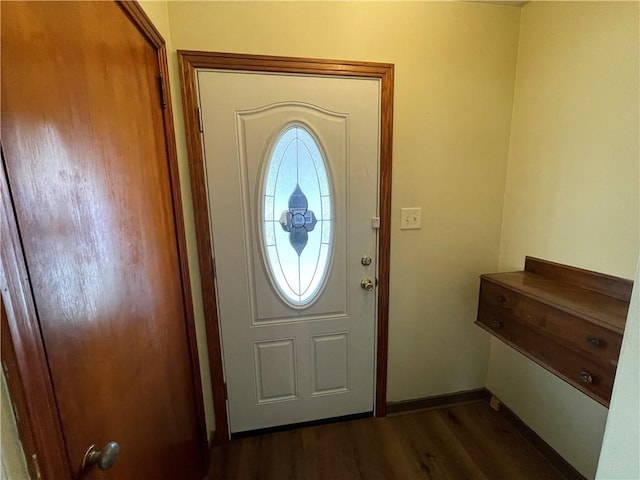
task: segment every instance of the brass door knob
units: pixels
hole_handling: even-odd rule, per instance
[[[96,445],[91,445],[85,453],[82,463],[82,471],[94,464],[101,470],[106,470],[113,466],[119,454],[119,444],[114,441],[110,441],[101,451],[97,450]]]
[[[371,279],[365,277],[361,282],[361,288],[362,288],[368,291],[372,291],[374,288],[374,284]]]

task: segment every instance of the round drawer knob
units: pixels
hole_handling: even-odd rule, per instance
[[[503,325],[501,324],[503,323],[498,320],[493,320],[491,323],[491,327],[496,330],[497,330],[501,329]]]
[[[587,371],[583,371],[581,372],[580,373],[580,377],[581,381],[587,384],[591,384],[593,383],[593,379],[592,375],[588,372]]]
[[[587,336],[586,340],[588,344],[592,346],[597,347],[601,346],[602,342],[598,337],[592,336]]]

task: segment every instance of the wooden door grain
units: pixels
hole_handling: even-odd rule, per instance
[[[61,425],[70,469],[75,477],[109,479],[198,479],[202,466],[202,414],[188,321],[190,307],[180,255],[181,225],[179,202],[172,190],[171,168],[158,85],[159,67],[157,52],[116,2],[2,2],[2,143],[7,177]],[[111,470],[79,472],[83,455],[91,443],[101,447],[110,441],[120,442],[121,454]]]

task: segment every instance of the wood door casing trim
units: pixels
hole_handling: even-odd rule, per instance
[[[28,413],[20,433],[27,445],[33,444],[33,452],[25,451],[31,474],[37,468],[42,478],[71,478],[72,474],[69,466],[72,462],[68,457],[38,319],[36,306],[33,297],[14,210],[13,202],[8,184],[3,157],[0,175],[0,222],[5,236],[0,244],[0,286],[6,314],[6,323],[15,355],[15,365],[7,365],[9,375],[13,374],[17,382],[8,382],[10,394],[18,409]],[[165,89],[167,101],[162,113],[173,211],[186,324],[186,329],[193,381],[194,395],[199,441],[203,460],[202,475],[208,470],[209,452],[195,326],[179,175],[173,114],[170,99],[168,64],[165,41],[136,0],[114,0],[128,18],[157,53],[159,71]],[[33,455],[37,455],[37,464],[33,460]]]
[[[19,433],[23,443],[24,452],[31,472],[35,468],[45,478],[72,478],[63,435],[44,347],[40,333],[35,303],[32,295],[18,228],[14,214],[13,203],[9,189],[3,156],[0,172],[1,209],[0,214],[0,228],[3,233],[3,240],[0,244],[0,285],[6,316],[7,327],[16,361],[6,363],[6,377],[13,377],[13,381],[8,383],[9,392],[18,409],[27,412],[27,418],[20,422]],[[33,450],[29,449],[29,438],[33,438]],[[7,340],[3,334],[3,343]],[[32,455],[36,455],[35,462]],[[3,349],[3,361],[5,353]],[[26,428],[28,433],[24,434]]]
[[[23,452],[31,452],[35,451],[35,441],[32,430],[28,424],[29,414],[26,410],[27,403],[22,382],[19,376],[16,354],[11,338],[4,301],[0,297],[0,350],[5,377],[8,389],[12,392],[11,399],[14,415]],[[36,463],[26,458],[26,462],[30,478],[38,478],[38,469]]]
[[[136,0],[114,0],[125,13],[140,32],[153,47],[158,50],[165,48],[165,42],[163,37],[149,18],[144,10]]]
[[[370,78],[378,78],[381,82],[380,178],[379,191],[380,225],[378,252],[379,259],[378,283],[375,416],[386,416],[386,406],[390,253],[391,209],[391,186],[394,64],[238,54],[180,50],[178,54],[180,68],[183,105],[191,181],[207,336],[216,426],[213,442],[219,444],[228,441],[229,435],[219,323],[213,273],[214,269],[204,166],[203,146],[199,125],[196,68],[223,70],[248,71]]]
[[[171,190],[173,210],[175,221],[179,260],[181,272],[185,314],[187,319],[187,334],[192,367],[196,406],[200,437],[200,446],[207,463],[203,468],[208,471],[209,443],[206,423],[201,375],[200,371],[198,351],[188,257],[178,163],[177,150],[169,78],[168,60],[165,41],[137,1],[117,0],[118,4],[151,45],[157,50],[159,71],[164,87],[165,103],[162,110],[163,116]]]
[[[165,41],[137,1],[117,0],[118,4],[151,45],[157,50],[159,71],[164,87],[165,102],[162,109],[163,116],[172,201],[181,274],[184,304],[184,308],[191,361],[200,441],[203,457],[207,461],[203,468],[206,473],[208,469],[209,449],[209,443],[206,425],[202,383],[201,379],[190,276],[183,209],[180,182],[177,151],[169,77],[168,60]]]
[[[166,134],[168,162],[172,194],[172,202],[174,213],[179,258],[185,307],[187,333],[190,353],[200,439],[200,445],[206,462],[203,468],[205,473],[209,467],[209,442],[206,424],[204,401],[199,359],[190,275],[182,199],[179,175],[177,151],[170,92],[168,62],[165,44],[158,51],[160,70],[165,86],[166,106],[163,110],[164,126]]]

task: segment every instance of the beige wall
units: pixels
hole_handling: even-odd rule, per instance
[[[500,260],[501,269],[521,268],[525,254],[541,257],[633,279],[638,251],[638,46],[638,2],[532,2],[523,8],[517,76]]]
[[[0,372],[0,423],[1,427],[0,446],[0,480],[25,480],[29,479],[29,475],[24,452],[19,437],[11,400],[5,378],[4,372]]]
[[[393,401],[481,387],[485,384],[489,339],[472,325],[475,314],[479,273],[497,269],[498,254],[520,11],[517,7],[467,3],[321,2],[169,2],[169,12],[173,48],[184,49],[388,62],[396,64],[393,175],[388,399]],[[399,231],[399,210],[407,206],[423,206],[422,231]]]
[[[639,73],[638,46],[639,32],[638,3],[592,2],[533,2],[522,8],[522,17],[500,255],[500,270],[521,270],[525,254],[629,278],[634,277],[639,245]],[[607,414],[606,409],[496,340],[492,340],[487,386],[553,447],[587,477],[594,477]]]

